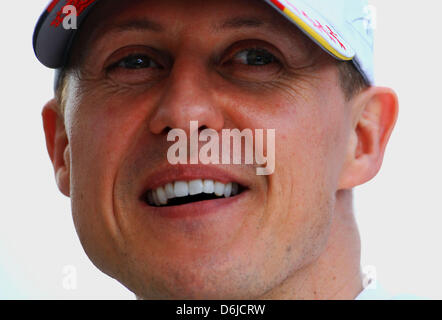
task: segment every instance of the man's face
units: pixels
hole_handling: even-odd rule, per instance
[[[315,261],[325,248],[332,218],[336,193],[345,159],[350,123],[350,113],[338,81],[338,72],[334,60],[309,40],[293,25],[262,1],[200,1],[165,0],[161,1],[102,1],[88,19],[75,49],[81,57],[76,76],[70,76],[66,99],[65,124],[69,143],[65,157],[70,160],[70,194],[75,225],[86,252],[98,267],[144,298],[257,298],[269,293],[296,271]],[[189,131],[189,121],[198,121],[201,128],[211,128],[219,132],[224,128],[276,129],[275,170],[271,176],[258,176],[253,165],[194,165],[172,166],[167,160],[167,151],[171,144],[166,137],[170,129],[179,128]],[[188,203],[183,205],[155,207],[144,202],[146,191],[177,181],[189,181],[196,179],[240,183],[242,192],[234,197]]]

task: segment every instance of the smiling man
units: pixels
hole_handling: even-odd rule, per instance
[[[64,29],[60,22],[65,1],[53,1],[39,20],[34,35],[34,48],[39,61],[56,70],[55,97],[45,105],[42,113],[48,150],[60,191],[71,199],[74,223],[85,252],[97,267],[126,286],[141,299],[355,299],[363,290],[360,263],[360,241],[352,206],[352,189],[372,179],[380,169],[385,149],[397,117],[398,105],[396,96],[391,89],[373,86],[372,35],[364,11],[365,1],[348,0],[276,1],[246,0],[143,0],[109,1],[78,1],[78,29]],[[198,121],[198,131],[211,130],[221,135],[223,129],[275,130],[275,171],[270,175],[256,175],[256,164],[172,164],[166,159],[171,142],[166,139],[171,130],[180,129],[189,134],[191,121]]]

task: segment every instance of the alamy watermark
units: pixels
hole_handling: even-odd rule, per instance
[[[190,138],[184,129],[174,129],[170,130],[167,136],[167,141],[175,143],[169,147],[167,154],[167,158],[170,164],[174,165],[179,164],[202,164],[206,165],[211,164],[240,164],[257,165],[256,172],[257,175],[272,175],[275,169],[275,129],[245,129],[241,131],[238,129],[223,129],[221,132],[221,138],[217,131],[213,129],[205,129],[200,132],[198,121],[191,121],[189,126]],[[200,142],[205,142],[200,149]],[[233,155],[230,153],[233,149]],[[221,147],[221,156],[220,153],[220,145]],[[264,139],[266,143],[264,147]]]
[[[67,5],[63,7],[62,12],[62,13],[66,15],[63,19],[62,26],[63,24],[63,28],[67,30],[72,29],[78,29],[77,20],[78,15],[76,7],[72,5]]]
[[[377,26],[377,10],[375,6],[371,5],[366,5],[364,8],[364,26],[367,31],[370,30],[375,30]]]
[[[368,265],[364,266],[362,271],[363,275],[362,284],[364,289],[373,289],[373,290],[377,289],[377,274],[376,267],[372,265]]]
[[[66,290],[70,291],[78,289],[77,288],[77,269],[75,266],[71,265],[67,265],[63,267],[62,271],[63,275],[62,282],[62,287]]]

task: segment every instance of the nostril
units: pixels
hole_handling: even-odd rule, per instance
[[[172,129],[172,128],[168,126],[164,128],[162,132],[163,134],[167,135]]]

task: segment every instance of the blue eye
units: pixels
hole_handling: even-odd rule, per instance
[[[235,55],[234,60],[235,60],[240,63],[253,66],[264,66],[272,63],[277,61],[276,57],[267,51],[263,49],[248,49],[242,51]]]
[[[126,69],[135,69],[154,68],[159,68],[159,65],[153,61],[153,60],[148,57],[144,55],[130,55],[117,62],[115,66],[118,67]]]

